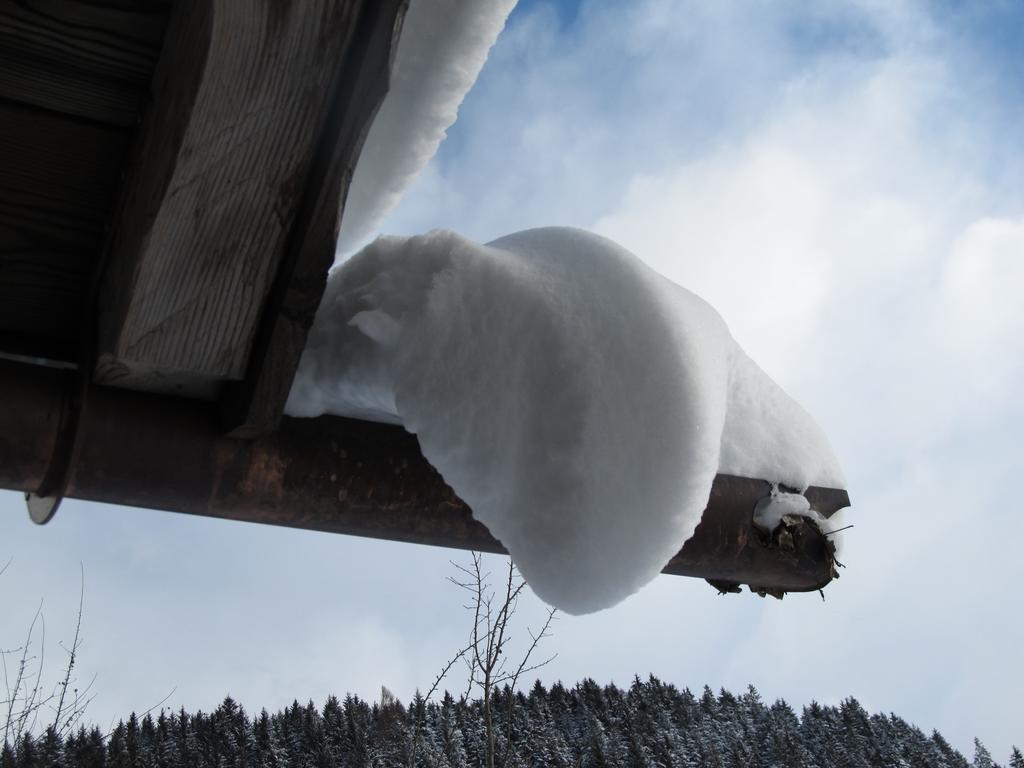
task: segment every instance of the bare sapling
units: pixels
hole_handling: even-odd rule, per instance
[[[60,679],[51,689],[44,681],[46,640],[45,635],[46,628],[41,601],[29,625],[25,638],[21,644],[12,648],[0,648],[0,667],[3,677],[5,699],[0,702],[0,712],[3,716],[3,732],[2,743],[16,747],[28,735],[34,733],[41,720],[56,737],[64,738],[78,724],[93,697],[90,693],[95,678],[82,688],[77,687],[74,673],[83,641],[81,634],[84,600],[84,570],[80,586],[80,594],[74,634],[70,646],[61,645],[68,657]],[[0,570],[1,576],[10,564],[10,559]],[[45,715],[48,707],[53,719]]]
[[[505,650],[512,639],[510,627],[526,584],[510,559],[502,590],[497,593],[490,583],[490,573],[483,570],[482,556],[474,551],[471,567],[453,564],[461,574],[448,579],[454,584],[468,593],[470,598],[465,608],[473,614],[469,643],[460,656],[466,662],[468,674],[467,689],[463,699],[467,700],[475,687],[479,690],[482,700],[485,731],[485,751],[487,768],[495,768],[496,738],[493,713],[493,693],[499,686],[508,685],[510,692],[507,706],[505,735],[501,763],[507,764],[512,748],[512,720],[515,689],[521,676],[549,664],[556,654],[536,663],[530,662],[541,641],[550,635],[550,629],[556,613],[555,609],[549,609],[539,632],[527,629],[531,641],[517,664],[511,665]]]

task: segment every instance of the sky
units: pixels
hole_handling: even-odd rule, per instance
[[[895,712],[927,731],[937,728],[970,758],[977,735],[1000,761],[1023,744],[1024,632],[1018,589],[1024,569],[1016,549],[1024,534],[1015,494],[1024,465],[1018,443],[1024,424],[1024,315],[1017,306],[1024,289],[1024,107],[1024,5],[1010,1],[981,4],[889,2],[735,4],[654,0],[627,3],[523,1],[515,10],[438,154],[381,228],[405,235],[445,226],[484,242],[524,228],[558,224],[587,228],[616,240],[659,271],[713,303],[750,356],[818,419],[843,462],[853,503],[841,577],[824,592],[766,601],[750,594],[719,596],[702,581],[664,575],[616,607],[585,617],[559,617],[547,648],[557,659],[538,672],[541,679],[625,684],[650,674],[692,690],[756,686],[765,700],[835,703],[852,694],[870,711]],[[252,711],[349,692],[376,699],[382,683],[402,698],[428,686],[470,629],[461,594],[444,580],[466,553],[69,501],[46,527],[33,527],[15,494],[0,494],[0,562],[14,558],[0,580],[0,648],[18,644],[41,600],[46,621],[46,665],[54,680],[77,608],[80,564],[86,575],[80,678],[97,677],[89,717],[100,723],[158,704],[210,710],[228,693]],[[540,622],[544,607],[532,597],[522,605],[518,641]]]

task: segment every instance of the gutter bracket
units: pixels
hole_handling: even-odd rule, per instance
[[[25,500],[30,519],[38,525],[43,525],[51,520],[62,502],[69,478],[77,442],[78,426],[88,379],[78,371],[67,371],[62,393],[61,411],[57,437],[43,480],[35,491],[25,493]]]

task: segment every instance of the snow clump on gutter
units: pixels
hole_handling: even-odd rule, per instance
[[[797,490],[812,485],[844,487],[840,466],[819,426],[738,347],[718,313],[699,297],[664,278],[616,243],[588,232],[561,227],[523,231],[481,246],[447,230],[414,237],[381,237],[332,273],[286,407],[290,416],[338,415],[400,424],[417,435],[424,455],[509,552],[537,595],[569,613],[586,613],[614,605],[652,580],[695,531],[717,472],[765,479]]]

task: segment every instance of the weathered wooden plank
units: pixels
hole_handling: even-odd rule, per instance
[[[151,82],[152,102],[136,135],[124,167],[124,177],[111,223],[111,234],[99,268],[99,299],[97,307],[97,358],[94,378],[101,382],[116,382],[127,377],[129,370],[115,353],[120,331],[129,310],[141,268],[141,254],[162,201],[168,190],[202,78],[210,45],[212,5],[198,0],[180,0],[173,7],[168,20],[163,49]],[[188,381],[186,394],[212,396],[216,389],[216,380]],[[186,385],[180,381],[168,381],[164,391],[184,393]],[[136,375],[145,370],[137,364]]]
[[[112,206],[127,140],[126,130],[68,117],[39,108],[0,100],[0,351],[64,360],[73,360],[81,331],[91,273],[101,246],[104,224]]]
[[[0,97],[71,115],[123,126],[136,126],[160,50],[169,6],[167,2],[110,3],[86,2],[82,0],[22,0],[18,2],[0,2]]]
[[[82,231],[100,232],[110,210],[129,134],[122,129],[77,120],[21,104],[0,100],[0,217],[5,210],[15,227],[22,216],[41,220],[43,229],[57,229],[66,225]]]
[[[66,65],[67,69],[145,85],[150,80],[161,45],[169,2],[108,3],[79,0],[5,0],[0,6],[0,48],[14,55]]]
[[[153,391],[203,391],[216,382],[243,378],[261,310],[280,264],[332,94],[332,86],[352,36],[360,0],[312,0],[300,3],[241,0],[182,0],[173,7],[168,37],[154,81],[155,108],[145,118],[138,150],[120,203],[102,289],[97,381]]]
[[[92,253],[0,249],[0,333],[7,337],[8,345],[0,344],[0,351],[51,357],[57,349],[62,352],[59,359],[67,359],[67,353],[73,353],[80,334],[85,298],[87,294],[92,264]],[[33,350],[26,342],[34,337],[43,349]],[[22,339],[21,343],[10,343],[14,339]]]
[[[387,91],[391,64],[398,33],[408,0],[381,0],[367,5],[359,20],[355,39],[337,79],[331,110],[320,134],[319,145],[285,255],[263,315],[244,382],[227,386],[221,399],[226,429],[234,437],[251,438],[277,428],[306,340],[325,287],[327,273],[334,260],[340,214],[363,142]]]
[[[43,60],[34,60],[8,48],[0,48],[0,97],[45,108],[53,111],[126,127],[133,126],[138,123],[147,89],[143,86],[92,74],[72,67]]]

